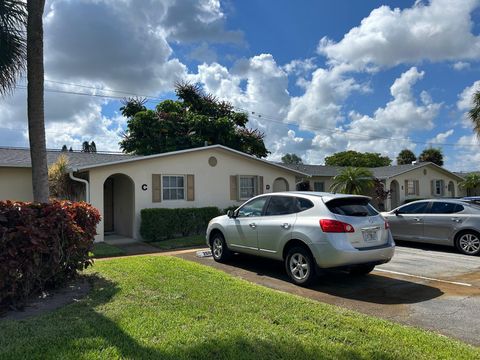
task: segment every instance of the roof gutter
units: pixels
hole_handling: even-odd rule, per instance
[[[70,171],[69,174],[70,179],[71,179],[74,181],[80,182],[85,184],[85,188],[86,200],[87,203],[90,203],[90,186],[88,181],[87,180],[76,177],[73,175],[73,171]]]

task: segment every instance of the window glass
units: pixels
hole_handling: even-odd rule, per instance
[[[264,196],[253,200],[247,203],[240,208],[238,212],[237,217],[246,217],[261,216],[262,214],[263,208],[268,197]]]
[[[333,213],[341,215],[350,216],[356,216],[360,217],[365,216],[374,216],[379,214],[371,204],[370,204],[368,199],[358,198],[341,198],[339,199],[334,199],[326,203],[327,208]]]
[[[443,195],[443,180],[434,180],[434,194],[437,195]]]
[[[311,208],[315,205],[309,200],[304,198],[296,198],[296,203],[297,211],[300,212]]]
[[[418,202],[420,203],[415,203],[409,204],[399,208],[397,213],[404,214],[409,214],[424,213],[425,210],[428,204],[428,202]]]
[[[457,213],[465,209],[462,205],[453,203],[445,202],[432,202],[432,205],[430,210],[429,213],[436,214],[448,214]]]
[[[256,190],[257,186],[256,181],[256,177],[254,176],[240,176],[240,199],[248,199],[256,195]]]
[[[163,198],[165,200],[185,200],[184,181],[184,176],[162,176]]]
[[[314,191],[318,192],[322,192],[326,191],[324,189],[324,182],[316,182],[318,181],[314,182]]]
[[[291,214],[296,212],[295,201],[295,197],[285,196],[271,196],[270,200],[267,206],[265,213],[266,216]]]
[[[413,180],[407,180],[407,195],[416,195],[417,191],[416,190],[416,182]]]

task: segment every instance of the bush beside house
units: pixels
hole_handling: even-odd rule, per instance
[[[77,203],[65,201],[55,201],[44,204],[6,201],[0,203],[0,307],[22,307],[29,296],[40,291],[61,285],[92,264],[89,254],[93,247],[94,236],[96,235],[96,227],[100,220],[100,216],[97,210],[87,203]]]
[[[222,214],[217,207],[205,207],[201,208],[178,208],[174,209],[158,208],[141,209],[141,223],[140,232],[143,239],[149,242],[159,241],[177,236],[183,236],[201,234],[205,231],[209,221],[213,218]]]

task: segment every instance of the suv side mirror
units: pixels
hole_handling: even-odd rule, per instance
[[[232,210],[228,210],[227,212],[227,216],[230,218],[235,218],[236,216],[235,217],[235,212]]]
[[[400,212],[397,208],[394,212],[394,213],[397,217],[400,213]]]

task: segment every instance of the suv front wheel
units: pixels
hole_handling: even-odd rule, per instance
[[[315,279],[316,275],[315,267],[315,263],[309,251],[304,247],[294,247],[289,250],[285,259],[285,265],[287,273],[291,280],[296,284],[301,286],[305,286],[311,283]]]
[[[228,260],[231,256],[232,254],[230,250],[229,250],[227,246],[224,238],[220,233],[216,233],[213,238],[211,243],[211,247],[212,255],[213,259],[218,262],[224,262]]]

